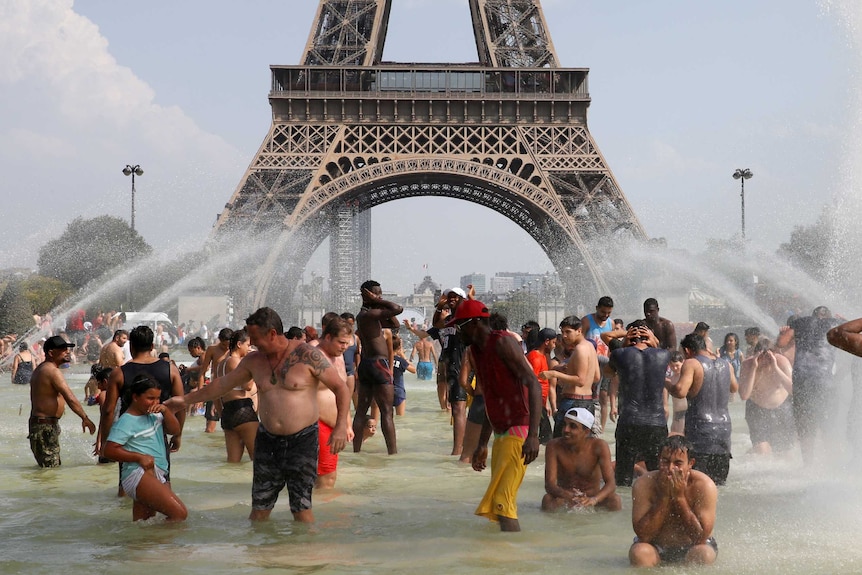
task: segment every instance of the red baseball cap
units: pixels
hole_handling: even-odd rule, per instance
[[[485,304],[478,300],[464,299],[458,306],[455,311],[454,317],[450,321],[446,323],[446,327],[450,327],[459,321],[474,318],[487,318],[491,316]]]

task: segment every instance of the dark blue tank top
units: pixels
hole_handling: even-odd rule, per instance
[[[731,422],[728,406],[730,391],[730,371],[733,367],[723,358],[714,359],[698,354],[696,358],[703,367],[703,384],[697,396],[688,398],[688,407],[685,418],[685,436],[692,443],[695,452],[705,454],[718,454],[723,455],[731,453]]]
[[[611,362],[619,376],[619,425],[656,426],[667,426],[663,396],[665,376],[670,357],[669,350],[649,347],[642,350],[632,346],[614,350],[611,355]]]

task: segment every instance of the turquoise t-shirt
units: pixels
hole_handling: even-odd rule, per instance
[[[163,415],[159,413],[136,416],[127,412],[122,415],[112,427],[107,440],[118,444],[128,451],[154,456],[156,466],[163,471],[168,472],[167,453],[163,428]],[[121,480],[125,480],[134,470],[140,468],[140,464],[129,462],[124,462],[121,467]]]

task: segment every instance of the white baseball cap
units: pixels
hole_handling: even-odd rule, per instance
[[[594,415],[588,409],[575,407],[568,410],[565,415],[565,419],[567,419],[579,423],[587,428],[591,430],[595,421]]]

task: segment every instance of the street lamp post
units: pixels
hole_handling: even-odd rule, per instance
[[[140,176],[144,173],[139,165],[127,165],[123,170],[124,175],[128,176],[131,175],[131,227],[133,232],[135,229],[135,175]]]
[[[732,176],[735,179],[740,180],[741,184],[741,231],[743,242],[745,239],[745,207],[744,184],[745,180],[752,178],[753,174],[750,169],[746,168],[744,169],[737,169]]]

